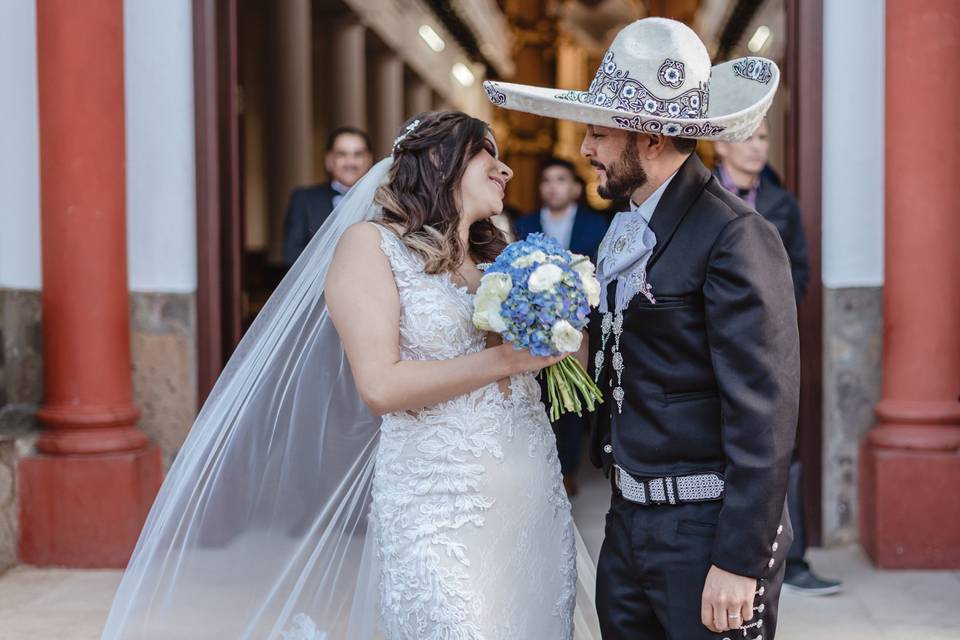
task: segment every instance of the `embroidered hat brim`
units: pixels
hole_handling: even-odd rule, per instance
[[[773,61],[757,57],[750,57],[732,60],[712,67],[709,82],[709,101],[704,111],[698,102],[707,100],[706,93],[693,91],[671,99],[643,99],[644,86],[623,86],[619,89],[628,95],[618,97],[615,109],[603,105],[609,98],[601,92],[573,91],[494,81],[484,82],[484,89],[493,104],[503,108],[554,118],[632,131],[698,139],[738,142],[749,138],[757,128],[772,103],[780,78],[780,71]],[[624,108],[624,104],[632,104],[633,108]]]

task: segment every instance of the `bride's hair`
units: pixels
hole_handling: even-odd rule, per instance
[[[457,192],[469,161],[485,147],[489,126],[484,122],[460,112],[444,111],[422,113],[409,120],[401,131],[405,133],[394,147],[394,161],[386,183],[377,190],[374,200],[382,209],[381,221],[397,229],[405,245],[424,258],[426,272],[432,274],[455,271],[462,264],[465,249],[480,262],[492,262],[507,244],[505,235],[489,218],[475,222],[470,228],[468,248],[463,247],[458,232],[461,214],[457,201]],[[408,132],[408,127],[418,121],[417,125]]]

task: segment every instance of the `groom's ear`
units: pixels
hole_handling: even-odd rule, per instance
[[[653,160],[661,155],[670,143],[665,136],[657,134],[645,134],[645,139],[641,139],[640,144],[640,151],[642,156],[649,160]]]

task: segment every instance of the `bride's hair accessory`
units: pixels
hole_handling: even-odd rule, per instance
[[[397,154],[396,153],[401,142],[420,125],[421,121],[418,119],[410,123],[404,130],[394,141],[392,149],[393,154]]]

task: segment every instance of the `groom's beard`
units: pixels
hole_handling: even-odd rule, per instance
[[[607,200],[629,199],[635,190],[647,184],[648,177],[640,163],[639,155],[634,145],[628,142],[625,152],[619,161],[606,167],[592,160],[591,164],[596,167],[604,168],[606,173],[606,183],[597,189],[599,195]]]

